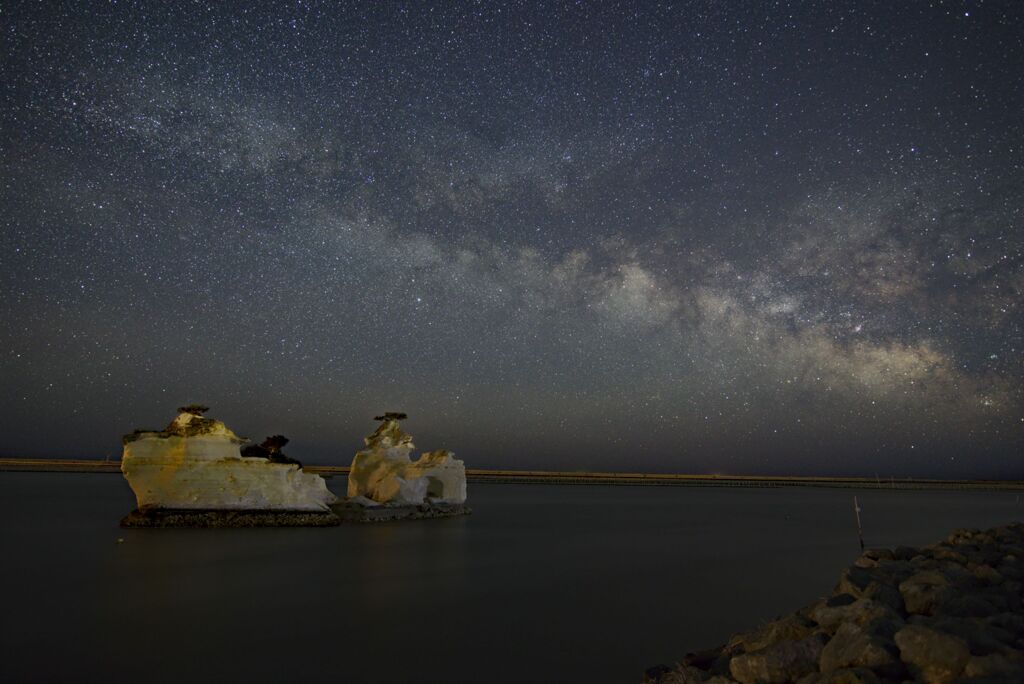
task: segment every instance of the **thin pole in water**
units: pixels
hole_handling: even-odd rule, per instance
[[[863,535],[860,517],[861,508],[859,506],[858,501],[856,496],[854,496],[854,507],[857,524],[858,534],[860,547],[863,553],[864,549],[864,544]]]

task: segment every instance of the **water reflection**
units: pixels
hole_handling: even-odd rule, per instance
[[[549,680],[637,681],[645,667],[721,641],[732,632],[808,602],[831,587],[841,569],[859,552],[850,490],[569,487],[538,485],[482,485],[471,489],[472,517],[312,529],[175,530],[119,529],[116,521],[133,506],[131,492],[115,475],[1,473],[0,478],[0,547],[6,551],[0,574],[7,590],[2,632],[4,680],[144,679],[148,681],[277,680],[336,676],[359,682],[513,682]],[[1021,516],[1016,493],[858,491],[868,545],[921,544],[935,541],[956,526],[993,526]]]

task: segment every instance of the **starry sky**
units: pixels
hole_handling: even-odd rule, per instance
[[[277,4],[209,2],[7,3],[0,9],[2,126],[0,273],[0,410],[5,456],[117,457],[123,432],[166,425],[180,404],[199,401],[242,436],[286,435],[289,454],[310,463],[347,464],[381,411],[405,411],[418,448],[450,448],[471,467],[922,477],[1024,477],[1024,2],[1001,2],[377,2],[295,2]]]

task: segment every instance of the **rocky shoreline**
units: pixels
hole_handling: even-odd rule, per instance
[[[679,664],[651,667],[644,675],[645,684],[731,683],[750,684],[793,682],[805,684],[918,681],[938,684],[957,681],[1024,682],[1024,524],[1015,523],[988,530],[957,530],[940,543],[920,548],[873,549],[865,551],[841,576],[831,595],[749,632],[735,635],[723,646],[685,656]]]
[[[349,501],[344,501],[332,506],[332,511],[344,522],[355,522],[366,523],[453,517],[472,514],[472,510],[463,503],[427,502],[417,505],[380,505],[370,506]]]
[[[255,510],[190,509],[134,509],[120,521],[121,527],[132,528],[177,527],[220,528],[243,527],[286,527],[299,526],[332,527],[343,523],[369,523],[454,517],[472,514],[471,508],[464,504],[451,504],[443,502],[428,502],[418,505],[381,505],[369,506],[348,501],[332,505],[330,512]]]
[[[340,525],[341,519],[332,512],[300,511],[201,509],[150,509],[146,510],[134,509],[119,522],[121,527],[132,528],[190,527],[197,528],[274,527],[312,526],[317,527],[328,527]]]

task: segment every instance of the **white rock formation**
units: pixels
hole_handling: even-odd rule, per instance
[[[141,431],[125,436],[121,470],[136,496],[139,509],[271,510],[278,511],[329,511],[329,505],[337,500],[320,476],[304,472],[298,464],[272,462],[266,458],[241,457],[240,446],[247,441],[237,436],[221,422],[202,417],[205,407],[183,407],[175,420],[163,432]]]
[[[358,497],[365,497],[375,502],[397,505],[418,505],[427,500],[452,504],[463,504],[466,499],[466,483],[464,462],[454,458],[454,453],[444,450],[424,452],[416,462],[410,458],[414,447],[411,436],[402,430],[398,422],[405,414],[388,413],[376,419],[383,421],[375,432],[364,439],[367,449],[358,452],[353,459],[348,480],[348,496],[350,501]]]

